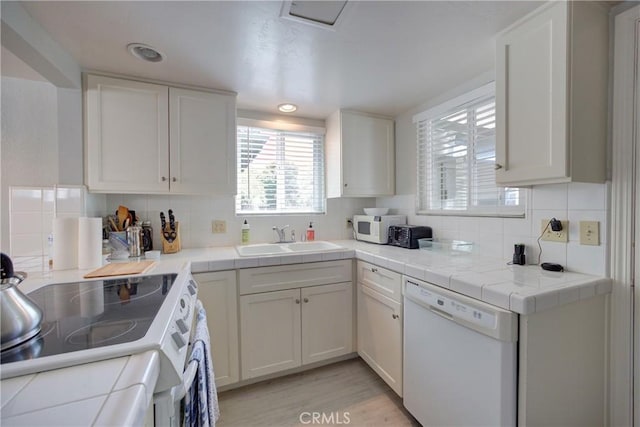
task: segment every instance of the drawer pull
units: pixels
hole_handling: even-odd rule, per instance
[[[374,267],[372,269],[371,267],[371,272],[375,273],[378,272],[378,269]]]
[[[304,303],[308,303],[309,301],[309,299],[308,298],[304,298],[303,301]]]
[[[300,299],[297,299],[295,300],[296,304],[300,304]]]
[[[392,318],[394,319],[398,319],[399,317],[400,316],[396,314],[392,314]]]

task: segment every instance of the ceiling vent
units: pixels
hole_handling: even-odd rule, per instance
[[[318,1],[312,0],[298,0],[296,1],[284,1],[281,12],[281,17],[291,20],[326,29],[336,29],[340,23],[349,5],[347,0],[322,0]]]

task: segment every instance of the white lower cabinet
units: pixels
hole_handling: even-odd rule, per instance
[[[302,299],[302,365],[320,361],[352,352],[353,343],[352,324],[352,307],[353,301],[352,297],[353,291],[351,282],[305,288],[300,290]]]
[[[217,387],[235,383],[239,381],[238,315],[236,271],[228,271],[194,274],[195,279],[199,286],[198,296],[207,312],[207,323],[211,338],[211,351],[214,365],[215,381]]]
[[[240,297],[241,331],[242,359],[242,379],[248,379],[300,366],[301,362],[301,324],[300,289],[294,289],[249,295]]]
[[[392,271],[374,265],[359,261],[357,265],[358,277],[357,316],[357,351],[360,356],[398,395],[402,396],[403,355],[402,302],[400,293],[401,283],[401,275]],[[379,291],[386,291],[384,294]]]
[[[352,283],[343,283],[254,294],[240,297],[242,364],[242,379],[249,379],[285,370],[347,354],[352,352]]]
[[[348,354],[353,352],[353,288],[351,280],[338,283],[319,284],[314,282],[314,286],[305,286],[307,281],[301,281],[297,277],[304,274],[304,269],[309,269],[309,274],[326,264],[330,270],[326,280],[336,277],[351,277],[351,260],[334,262],[302,264],[291,266],[262,267],[258,269],[240,270],[240,288],[250,293],[252,288],[261,289],[265,286],[272,287],[275,282],[280,287],[292,287],[287,289],[245,294],[240,296],[241,375],[245,380],[294,368]],[[242,283],[243,278],[250,278],[251,286]]]

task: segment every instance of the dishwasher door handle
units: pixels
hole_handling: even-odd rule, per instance
[[[444,318],[451,321],[455,321],[452,315],[435,307],[429,304],[428,308],[431,312]]]

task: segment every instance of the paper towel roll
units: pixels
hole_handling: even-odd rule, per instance
[[[78,219],[78,268],[83,269],[96,268],[102,266],[102,218],[94,218],[82,217]]]
[[[53,270],[60,270],[75,269],[78,265],[78,218],[53,218]]]

